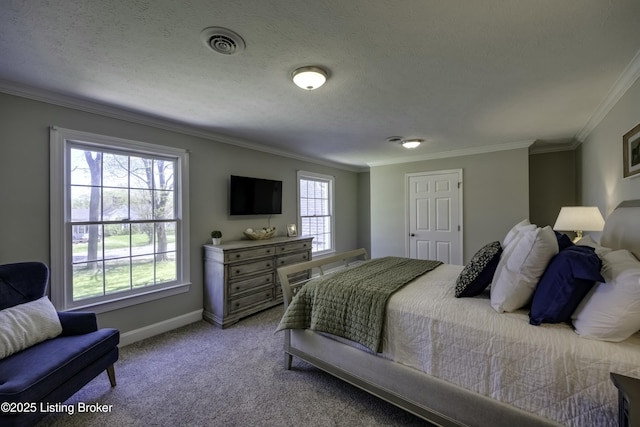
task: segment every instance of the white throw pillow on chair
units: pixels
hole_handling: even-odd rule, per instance
[[[39,299],[4,309],[0,311],[0,359],[7,357],[14,353],[18,352],[45,340],[53,338],[61,334],[62,330],[61,324],[55,308],[47,297],[44,296]]]

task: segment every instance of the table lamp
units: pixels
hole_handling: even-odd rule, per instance
[[[604,226],[604,220],[597,206],[575,206],[573,207],[562,207],[554,225],[553,229],[563,231],[573,231],[577,234],[573,242],[575,243],[583,237],[583,231],[602,231]]]

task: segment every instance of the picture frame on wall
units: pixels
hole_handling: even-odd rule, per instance
[[[297,235],[297,228],[296,224],[288,224],[287,227],[287,236],[290,237],[296,237]]]
[[[640,172],[640,123],[623,136],[623,174],[624,178],[639,176]]]

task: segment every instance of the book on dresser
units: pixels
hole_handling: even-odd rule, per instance
[[[210,323],[224,328],[251,314],[282,303],[282,292],[276,269],[282,266],[311,260],[312,241],[313,237],[299,236],[301,237],[276,237],[266,240],[240,240],[227,242],[219,245],[204,245],[204,309],[203,318]],[[302,278],[308,278],[311,272],[302,272]]]

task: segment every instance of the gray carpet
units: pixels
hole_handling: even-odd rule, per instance
[[[112,405],[110,413],[49,414],[37,426],[296,426],[428,426],[426,422],[294,358],[293,370],[287,371],[283,368],[282,333],[273,334],[283,309],[277,307],[247,318],[223,331],[203,321],[123,347],[115,367],[118,386],[110,388],[106,373],[101,374],[65,403],[77,408],[79,403]]]

